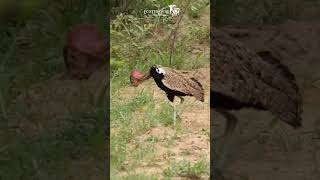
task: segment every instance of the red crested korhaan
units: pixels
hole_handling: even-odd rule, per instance
[[[198,100],[204,102],[204,91],[202,86],[200,82],[193,77],[191,77],[181,71],[177,70],[167,67],[163,67],[159,65],[152,65],[148,73],[144,74],[136,69],[131,72],[130,81],[133,86],[137,86],[141,83],[151,78],[152,77],[159,88],[165,92],[168,99],[173,103],[176,96],[181,99],[181,100],[178,106],[174,105],[174,113],[173,117],[174,121],[174,127],[176,123],[176,119],[179,115],[181,111],[181,106],[184,101],[184,96],[194,96]]]
[[[211,27],[211,62],[210,66],[211,92],[211,98],[210,107],[225,117],[227,124],[225,133],[232,132],[236,126],[237,122],[237,118],[232,114],[231,110],[239,110],[245,108],[253,108],[255,109],[269,111],[281,120],[295,128],[301,127],[302,99],[295,77],[291,71],[284,65],[269,51],[254,52],[246,47],[241,43],[222,31]]]

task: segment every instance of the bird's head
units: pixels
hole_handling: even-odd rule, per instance
[[[165,72],[164,68],[160,67],[162,66],[157,65],[153,65],[150,70],[150,72],[156,75],[159,75],[164,76],[166,72]]]
[[[132,70],[131,72],[130,79],[131,85],[136,87],[141,83],[146,80],[152,77],[156,78],[160,78],[164,76],[166,72],[165,71],[161,66],[157,65],[152,65],[149,72],[145,74],[143,74],[140,70],[136,69]]]

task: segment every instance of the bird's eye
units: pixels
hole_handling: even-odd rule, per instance
[[[165,73],[164,69],[160,68],[156,68],[156,72],[159,74],[160,74],[164,75]]]

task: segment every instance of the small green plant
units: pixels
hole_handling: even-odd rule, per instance
[[[191,26],[189,27],[190,31],[190,35],[195,37],[197,39],[201,41],[205,41],[209,42],[210,38],[209,40],[210,34],[210,28],[206,26],[204,26],[200,24],[199,25]]]
[[[113,102],[111,106],[111,126],[113,130],[111,132],[111,168],[118,169],[125,168],[129,168],[137,163],[136,162],[144,158],[148,154],[153,155],[149,153],[152,147],[153,141],[149,145],[136,140],[133,138],[142,133],[148,129],[153,126],[155,120],[149,117],[154,114],[154,105],[152,99],[152,94],[142,91],[137,94],[130,100],[124,104],[122,103],[118,104],[118,99],[112,98]],[[124,167],[123,164],[129,157],[132,161]],[[128,146],[126,142],[132,142],[135,148]],[[146,114],[148,118],[144,118]],[[138,115],[139,118],[134,118]]]
[[[170,166],[171,167],[166,168],[163,172],[166,177],[174,177],[178,176],[191,178],[194,179],[201,179],[201,176],[208,172],[209,165],[208,164],[205,160],[201,160],[193,164],[190,162],[186,160],[176,162],[175,160]]]
[[[161,111],[158,115],[157,115],[160,122],[161,123],[165,126],[168,126],[173,124],[173,120],[172,119],[173,117],[172,112],[173,114],[173,109],[171,105],[168,104],[170,103],[164,102],[160,105]]]
[[[203,14],[204,8],[205,8],[209,6],[209,1],[205,0],[200,0],[202,1],[195,1],[190,4],[188,11],[188,15],[192,17],[193,18],[199,18],[201,14],[202,12]]]

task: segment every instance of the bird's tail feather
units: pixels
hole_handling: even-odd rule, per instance
[[[283,76],[287,78],[287,84],[279,84],[285,92],[280,92],[276,89],[270,89],[267,92],[271,98],[267,99],[268,98],[261,98],[269,101],[265,103],[267,107],[270,111],[279,115],[280,119],[296,128],[300,127],[302,119],[301,120],[302,108],[302,99],[294,74],[275,57],[271,52],[267,51],[256,52],[263,60],[271,64],[274,64],[278,71],[282,73]]]
[[[192,80],[198,84],[200,88],[200,91],[197,93],[193,95],[197,98],[195,99],[198,99],[200,101],[204,102],[204,90],[202,85],[199,81],[194,78],[191,78],[191,80]]]

